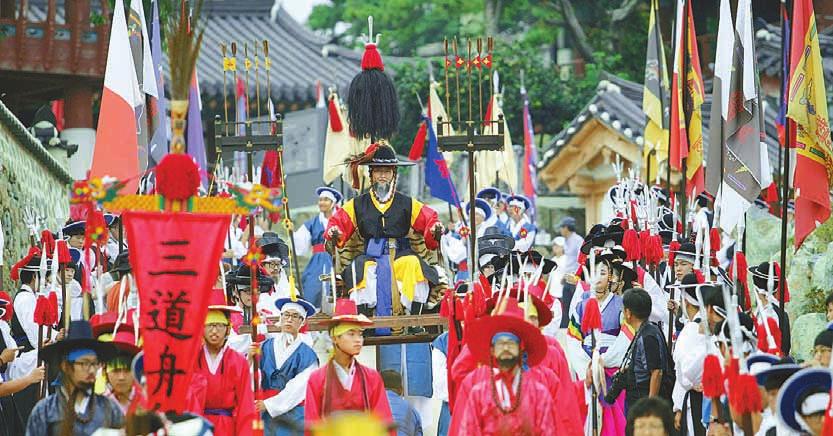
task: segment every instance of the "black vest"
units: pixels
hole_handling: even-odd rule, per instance
[[[34,350],[34,346],[30,342],[18,318],[17,312],[14,312],[10,324],[11,334],[18,347],[22,347],[21,352],[25,352]],[[15,295],[15,300],[21,292],[32,292],[30,291],[25,291],[21,289]]]
[[[411,227],[412,198],[396,192],[391,201],[392,203],[384,213],[378,210],[374,204],[370,192],[355,198],[354,211],[359,233],[365,241],[375,238],[385,238],[406,239]]]

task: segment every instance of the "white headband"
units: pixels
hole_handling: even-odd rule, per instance
[[[287,302],[282,306],[281,310],[281,314],[289,310],[297,312],[305,320],[307,313],[303,306],[297,303],[291,302]]]
[[[508,202],[509,206],[514,207],[518,207],[523,210],[526,210],[526,205],[523,201],[515,199],[512,200]]]
[[[337,203],[336,197],[335,196],[331,191],[327,190],[322,190],[319,194],[319,198],[325,198],[329,199],[335,203]]]
[[[771,363],[767,362],[755,362],[749,366],[749,373],[754,376],[758,375],[759,374],[763,371],[769,369],[772,365]]]
[[[478,260],[481,267],[485,266],[485,265],[493,259],[496,255],[492,254],[485,254],[480,256],[479,256]]]
[[[808,395],[801,404],[799,408],[799,413],[804,416],[806,416],[825,411],[828,405],[830,397],[829,392],[818,392],[813,394]]]

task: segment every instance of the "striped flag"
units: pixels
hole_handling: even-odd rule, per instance
[[[704,88],[691,6],[686,0],[678,0],[675,33],[676,48],[675,52],[672,81],[670,146],[669,147],[670,161],[672,168],[682,171],[682,160],[686,158],[686,196],[692,197],[705,189],[703,169],[703,154],[702,117],[701,106],[704,100]]]
[[[652,0],[649,22],[648,39],[642,108],[646,116],[643,153],[643,160],[647,161],[649,174],[656,175],[659,170],[659,163],[668,159],[668,141],[669,111],[668,102],[669,92],[668,88],[669,82],[659,20],[658,19],[658,0]],[[651,150],[655,153],[654,158],[649,160]]]
[[[138,84],[131,54],[124,8],[122,2],[115,2],[114,10],[100,111],[91,169],[91,177],[99,177],[107,175],[126,181],[126,192],[135,192],[138,184],[137,175],[144,169],[139,167],[136,117],[134,108],[142,102],[143,97]]]
[[[793,8],[790,79],[787,116],[795,122],[796,128],[795,211],[795,246],[797,250],[809,234],[829,218],[831,210],[829,192],[833,170],[833,164],[830,133],[821,55],[819,47],[818,32],[811,0],[796,0]]]
[[[529,109],[529,101],[526,89],[522,86],[521,93],[524,102],[523,109],[524,149],[523,189],[524,195],[531,201],[533,206],[530,214],[534,220],[536,207],[535,209],[537,190],[537,150],[534,141],[534,133],[533,126]]]

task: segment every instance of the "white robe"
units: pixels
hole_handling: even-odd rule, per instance
[[[700,322],[689,321],[683,327],[679,334],[672,354],[675,364],[676,379],[672,394],[673,408],[675,412],[687,409],[689,413],[685,420],[688,424],[688,434],[693,434],[693,420],[701,418],[691,416],[690,404],[683,404],[686,392],[692,390],[702,383],[703,367],[707,349],[705,335],[699,332]]]

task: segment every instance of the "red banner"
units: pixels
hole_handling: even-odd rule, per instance
[[[216,278],[225,235],[230,224],[230,216],[183,213],[126,212],[123,216],[133,274],[139,290],[146,384],[149,406],[162,411],[184,412],[185,400],[201,344],[210,291]]]

